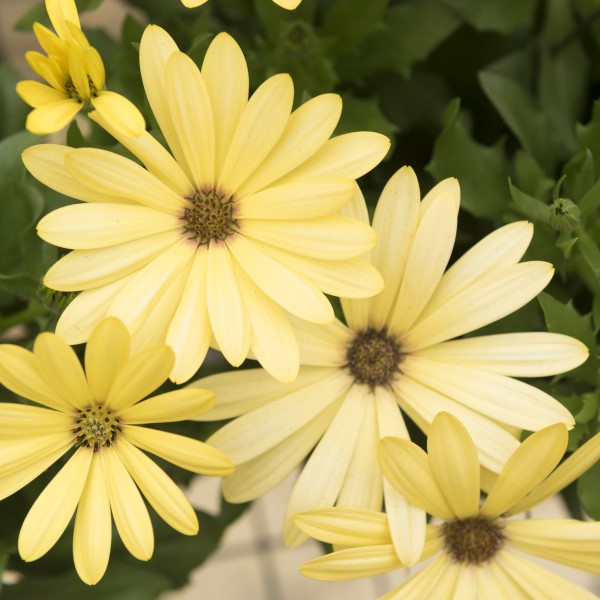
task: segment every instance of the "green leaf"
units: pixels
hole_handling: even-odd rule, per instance
[[[461,187],[461,207],[475,216],[496,220],[507,210],[510,199],[506,162],[503,141],[491,147],[477,143],[470,135],[459,118],[460,100],[454,100],[447,109],[443,118],[444,128],[435,143],[433,156],[426,169],[439,181],[447,177],[457,177]]]
[[[589,516],[596,520],[600,520],[600,462],[598,462],[579,478],[577,485],[578,495],[585,510]]]
[[[388,0],[348,0],[337,0],[325,17],[321,31],[322,35],[330,37],[334,40],[332,50],[339,56],[352,54],[369,35],[383,28],[383,16]]]
[[[548,223],[548,216],[549,206],[537,199],[523,192],[514,186],[509,179],[509,185],[510,193],[518,211],[524,216],[530,219],[535,223]]]
[[[594,160],[590,151],[587,149],[572,157],[562,170],[565,177],[562,196],[567,197],[578,203],[587,193],[593,185],[595,180],[594,173]]]
[[[558,148],[562,150],[562,159],[572,155],[577,150],[577,142],[575,124],[582,116],[582,109],[585,105],[589,96],[588,84],[589,60],[583,48],[582,35],[572,36],[577,27],[573,14],[571,0],[548,0],[546,4],[546,18],[540,40],[539,87],[539,104],[542,112],[548,116],[550,128],[559,144]]]
[[[575,234],[578,236],[579,240],[578,248],[583,258],[598,281],[600,283],[600,250],[596,242],[592,238],[589,233],[580,227],[575,230]]]
[[[1,139],[24,128],[26,116],[30,109],[18,96],[15,92],[15,88],[18,82],[22,79],[12,68],[7,65],[0,65],[0,139]]]
[[[600,100],[595,100],[593,107],[592,117],[587,125],[577,125],[577,137],[580,148],[589,150],[593,158],[596,178],[600,177]]]
[[[581,222],[584,223],[600,208],[600,179],[594,185],[585,195],[581,200],[579,204]]]
[[[362,45],[361,52],[340,65],[340,73],[349,78],[354,78],[372,75],[378,71],[391,71],[407,75],[414,64],[427,56],[458,28],[460,22],[453,12],[437,0],[419,0],[390,7],[386,12],[384,18],[384,28],[369,36]]]
[[[398,128],[384,115],[378,103],[376,98],[357,98],[348,93],[342,94],[343,108],[341,119],[335,132],[335,136],[343,133],[355,131],[373,131],[381,133],[393,139]]]
[[[569,373],[571,377],[596,385],[598,378],[598,348],[590,317],[580,315],[574,307],[572,301],[564,304],[543,291],[537,298],[543,311],[548,331],[572,336],[580,341],[588,347],[590,354],[588,361]]]
[[[520,190],[527,194],[536,198],[545,196],[554,185],[554,181],[550,178],[546,176],[544,171],[533,157],[522,149],[518,149],[515,154],[513,166],[515,174],[514,178]]]
[[[529,95],[520,84],[501,74],[483,71],[479,75],[479,80],[484,91],[505,122],[523,146],[539,163],[546,170],[551,170],[555,159],[555,140],[551,135],[551,129],[546,115],[537,108]]]
[[[62,573],[53,577],[26,577],[16,585],[6,586],[3,591],[3,600],[23,600],[23,598],[44,598],[44,600],[102,600],[154,600],[170,587],[168,579],[164,576],[146,567],[144,563],[132,564],[125,564],[113,561],[103,579],[97,584],[93,586],[88,586],[80,580],[73,569],[66,573]]]
[[[483,31],[494,31],[502,33],[511,33],[522,27],[531,26],[538,1],[537,0],[443,0],[447,5],[452,8],[467,22],[477,29]]]

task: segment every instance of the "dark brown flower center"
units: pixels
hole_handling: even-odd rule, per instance
[[[234,202],[232,197],[220,195],[213,189],[208,191],[196,191],[189,201],[189,205],[185,208],[183,218],[185,231],[188,236],[196,241],[198,245],[208,245],[211,240],[224,240],[238,229],[237,221],[234,217]]]
[[[115,416],[113,412],[105,407],[98,406],[79,411],[76,417],[75,426],[73,432],[76,436],[76,445],[79,446],[89,447],[96,451],[102,446],[110,446],[115,439],[119,431],[121,431],[119,418]]]
[[[445,550],[455,562],[478,565],[491,559],[499,550],[503,546],[505,539],[501,526],[498,522],[482,516],[458,519],[444,523],[442,529]]]
[[[376,330],[372,327],[358,332],[348,346],[346,356],[346,366],[357,383],[369,385],[373,389],[378,386],[391,386],[396,375],[399,371],[399,367],[403,357],[401,346],[397,337],[386,330]]]

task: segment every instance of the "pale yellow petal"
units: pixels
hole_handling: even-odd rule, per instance
[[[390,528],[387,517],[383,512],[361,508],[324,508],[300,513],[295,516],[294,520],[300,529],[312,537],[330,544],[336,544],[344,546],[371,546],[391,544]]]
[[[168,33],[160,27],[155,25],[148,25],[145,30],[140,41],[140,70],[145,92],[155,117],[164,136],[180,167],[186,171],[186,176],[189,181],[194,180],[191,174],[187,169],[187,163],[171,119],[167,98],[166,79],[166,65],[171,55],[179,51],[177,45]]]
[[[47,469],[66,452],[72,447],[72,436],[63,436],[57,443],[56,439],[51,439],[52,443],[44,447],[34,446],[34,450],[33,457],[27,457],[31,460],[23,460],[17,464],[13,463],[14,469],[3,472],[0,482],[0,499],[4,499],[22,488]],[[46,436],[47,440],[51,436]],[[23,456],[22,451],[19,455]]]
[[[378,235],[378,242],[372,252],[372,263],[381,273],[385,282],[384,290],[369,302],[369,324],[377,328],[384,326],[400,288],[408,257],[418,225],[419,215],[420,193],[418,181],[411,167],[403,167],[390,178],[385,186],[377,204],[373,220],[373,227]]]
[[[113,318],[109,318],[102,321],[92,332],[87,344],[85,354],[85,368],[89,388],[94,401],[98,403],[103,403],[107,397],[115,379],[120,371],[125,365],[129,357],[130,345],[130,336],[122,322]]]
[[[16,394],[57,410],[71,410],[72,404],[63,397],[61,391],[55,391],[41,375],[38,367],[39,359],[31,352],[19,346],[6,344],[1,344],[0,349],[0,383]]]
[[[315,285],[301,278],[283,264],[274,260],[261,251],[259,246],[243,236],[238,235],[230,237],[227,241],[227,246],[241,267],[258,288],[284,309],[300,318],[314,322],[323,323],[330,322],[333,318],[333,310],[328,300]]]
[[[233,371],[228,371],[202,378],[188,385],[192,388],[199,387],[209,389],[216,394],[217,400],[216,407],[197,420],[204,421],[213,421],[227,419],[244,414],[267,404],[275,400],[330,377],[336,371],[329,369],[302,367],[295,381],[284,386],[263,369],[252,369]],[[239,390],[244,390],[242,395]]]
[[[294,92],[291,77],[286,74],[278,74],[265,81],[254,93],[241,114],[226,154],[218,180],[218,188],[225,190],[229,193],[235,194],[239,188],[256,169],[273,148],[281,136],[290,116]]]
[[[322,145],[320,149],[298,167],[277,181],[278,185],[291,183],[323,177],[346,177],[350,179],[357,179],[375,167],[385,157],[390,145],[389,139],[385,136],[372,132],[354,132],[341,135],[330,139]]]
[[[248,69],[242,52],[236,41],[226,33],[220,33],[212,41],[205,55],[201,71],[210,99],[215,126],[215,175],[217,179],[222,171],[223,164],[241,115],[248,101],[249,85]]]
[[[528,247],[533,235],[533,227],[531,223],[523,221],[507,225],[496,230],[477,243],[456,261],[443,276],[435,293],[425,311],[423,316],[430,314],[442,306],[458,293],[468,286],[473,284],[477,279],[496,269],[504,269],[514,265],[520,260]]]
[[[584,362],[590,354],[587,347],[574,338],[564,335],[545,332],[532,332],[528,333],[510,333],[460,339],[441,343],[415,352],[413,356],[420,357],[453,365],[516,377],[538,377],[552,375],[571,370]]]
[[[298,7],[300,3],[303,0],[273,0],[277,5],[287,10],[293,10]]]
[[[182,383],[188,380],[196,373],[203,361],[208,350],[212,335],[209,318],[206,292],[208,261],[208,251],[198,250],[195,254],[194,260],[186,280],[184,289],[169,325],[165,341],[175,352],[176,360],[170,378],[176,383]]]
[[[244,502],[253,500],[263,495],[272,489],[287,477],[306,457],[317,443],[331,422],[338,409],[341,398],[331,404],[305,425],[265,452],[257,457],[236,467],[234,474],[226,478],[223,483],[223,497],[230,502]]]
[[[16,87],[16,91],[23,101],[32,107],[37,108],[48,104],[52,104],[67,100],[68,97],[64,91],[53,88],[38,81],[27,80],[18,82]]]
[[[375,398],[371,396],[371,401],[366,405],[360,432],[354,447],[350,463],[335,506],[346,507],[358,507],[375,511],[381,510],[383,498],[383,478],[377,460],[377,448],[380,436],[377,418],[377,408]],[[361,542],[354,545],[362,545]]]
[[[362,578],[388,572],[403,566],[396,555],[392,544],[385,545],[369,546],[346,549],[323,556],[304,563],[300,567],[300,572],[305,576],[323,581],[335,581]]]
[[[82,292],[70,302],[60,317],[56,327],[56,333],[71,345],[86,342],[95,326],[106,317],[108,307],[119,290],[123,288],[133,275],[129,275],[110,284]]]
[[[65,155],[65,164],[68,171],[82,184],[104,194],[114,196],[116,201],[122,198],[175,216],[182,216],[185,200],[143,167],[127,158],[108,151],[95,148],[79,148]]]
[[[144,428],[136,426],[124,426],[123,433],[125,439],[141,449],[156,455],[180,467],[196,473],[213,476],[225,476],[231,474],[234,469],[232,462],[219,450],[207,444],[184,436],[153,429]]]
[[[57,246],[73,249],[92,249],[113,246],[151,235],[174,230],[181,231],[181,221],[179,217],[145,207],[126,204],[95,203],[91,204],[78,204],[62,207],[49,213],[37,225],[38,234],[46,241]]]
[[[311,99],[292,112],[280,139],[273,149],[256,170],[241,187],[239,191],[239,195],[253,194],[269,185],[306,161],[327,141],[333,132],[340,118],[342,106],[341,99],[337,94],[323,94]]]
[[[476,515],[479,509],[480,493],[480,467],[476,448],[468,433],[460,421],[448,413],[442,412],[435,417],[428,433],[427,447],[430,465],[434,478],[457,518],[462,519]]]
[[[102,467],[101,461],[98,455],[93,456],[87,480],[80,499],[76,514],[73,538],[73,553],[75,569],[82,580],[89,585],[94,585],[102,578],[108,565],[111,545],[112,529],[110,504]]]
[[[592,573],[600,574],[600,522],[583,522],[572,519],[520,519],[518,520],[509,520],[505,523],[504,532],[510,540],[510,544],[529,554]]]
[[[586,442],[557,467],[552,473],[525,497],[508,510],[506,514],[518,514],[526,511],[562,490],[595,464],[600,458],[600,432]]]
[[[426,532],[426,516],[423,509],[410,503],[400,492],[393,487],[387,479],[383,477],[383,486],[385,509],[388,516],[393,544],[401,561],[408,566],[415,564],[420,559],[424,547]],[[394,392],[386,388],[379,386],[375,391],[375,397],[377,413],[379,437],[392,436],[408,440],[410,439],[404,420],[397,404]]]
[[[196,418],[214,406],[215,402],[215,394],[211,391],[198,388],[186,388],[167,392],[137,403],[130,407],[120,412],[120,416],[127,424],[143,424],[181,421]]]
[[[195,535],[198,531],[198,522],[195,512],[182,491],[161,468],[157,466],[154,462],[124,439],[118,439],[114,447],[115,451],[141,491],[144,496],[163,520],[176,530],[186,535]]]
[[[519,445],[518,441],[507,430],[483,415],[466,407],[407,376],[402,376],[393,386],[398,398],[401,408],[426,432],[435,415],[441,411],[449,412],[459,419],[464,425],[479,451],[479,458],[482,465],[496,473],[500,471],[512,453]]]
[[[553,275],[553,267],[548,263],[537,261],[518,264],[500,271],[491,271],[480,277],[472,284],[455,295],[437,310],[425,317],[418,319],[414,326],[403,338],[403,343],[406,349],[412,351],[462,335],[491,323],[515,311],[536,296],[548,283]]]
[[[65,400],[77,408],[86,407],[91,404],[91,395],[82,366],[74,350],[61,338],[55,334],[48,332],[43,332],[37,336],[35,341],[33,351],[37,361],[37,367],[41,375],[50,386]]]
[[[139,110],[133,103],[123,96],[117,93],[103,89],[97,96],[92,98],[91,102],[95,110],[101,115],[103,119],[112,124],[112,126],[121,131],[127,136],[136,137],[142,134],[145,130],[146,124],[144,118]]]
[[[494,558],[508,574],[534,599],[542,598],[546,600],[563,600],[567,599],[586,600],[597,600],[597,596],[578,585],[572,583],[551,571],[528,560],[520,553],[512,552],[507,549]]]
[[[67,154],[75,150],[71,147],[54,144],[42,144],[27,148],[22,154],[23,163],[29,172],[42,183],[63,195],[79,200],[90,202],[116,202],[115,196],[98,192],[78,182],[65,167],[64,159]]]
[[[564,423],[571,428],[574,423],[572,415],[561,403],[537,388],[515,379],[478,369],[460,367],[455,364],[420,358],[411,354],[402,364],[403,373],[426,386],[498,422],[528,430],[537,430],[556,422]]]
[[[423,198],[420,208],[421,215],[422,217],[425,213],[434,202],[440,194],[448,192],[454,197],[456,213],[458,213],[460,206],[460,198],[461,194],[460,187],[458,180],[452,176],[437,183]]]
[[[44,461],[45,456],[52,454],[59,450],[65,451],[65,447],[74,441],[74,436],[71,430],[56,431],[37,434],[24,434],[15,439],[7,438],[0,441],[0,473],[3,478],[22,469],[40,461]],[[74,427],[74,416],[71,416],[71,429]]]
[[[567,428],[561,422],[534,433],[523,442],[511,456],[502,470],[494,486],[491,490],[482,507],[482,513],[491,517],[499,516],[518,502],[548,476],[557,465],[566,451],[568,438]]]
[[[354,333],[345,325],[336,319],[330,323],[324,324],[314,324],[292,317],[291,321],[298,341],[300,353],[300,360],[302,365],[312,365],[322,367],[343,367],[347,362],[347,348],[354,338]]]
[[[366,298],[380,291],[384,286],[383,279],[377,270],[364,257],[359,257],[341,260],[326,260],[304,256],[255,241],[255,246],[259,248],[262,253],[272,258],[278,263],[284,265],[301,277],[313,283],[321,290],[327,294],[345,298]]]
[[[284,525],[284,538],[287,545],[295,546],[303,542],[308,537],[299,530],[293,522],[293,518],[297,513],[312,509],[333,506],[337,499],[346,476],[355,445],[359,435],[367,402],[371,400],[359,386],[353,386],[349,390],[337,413],[304,467],[292,491],[287,508]]]
[[[498,562],[493,560],[487,562],[481,567],[477,569],[478,589],[480,596],[480,600],[497,600],[499,594],[503,598],[509,598],[512,600],[537,600],[530,594],[513,579],[509,573],[506,572]]]
[[[213,332],[219,348],[229,362],[234,366],[239,366],[247,356],[249,348],[251,334],[250,321],[247,309],[242,300],[229,249],[223,244],[211,243],[208,250],[208,259],[206,293],[208,312]]]
[[[75,27],[80,28],[80,23],[76,6],[74,0],[46,0],[45,6],[52,25],[61,39],[66,40],[70,39],[70,29],[68,23],[72,23]]]
[[[186,55],[180,52],[175,52],[169,57],[166,67],[166,96],[172,122],[187,163],[187,171],[191,173],[196,189],[212,189],[215,182],[215,136],[213,116],[209,95],[204,81],[195,63]]]
[[[445,578],[451,563],[449,559],[445,554],[441,554],[430,564],[424,569],[407,580],[400,586],[396,588],[379,600],[422,600],[426,598],[434,598],[430,594],[431,589],[435,586],[437,582],[441,581]],[[453,596],[448,597],[438,596],[439,600],[454,600]]]
[[[47,104],[44,104],[32,110],[28,115],[26,121],[26,129],[32,133],[39,135],[45,135],[57,132],[64,128],[75,116],[81,110],[82,105],[75,100],[69,99],[64,99]]]
[[[297,376],[299,369],[299,358],[298,345],[292,328],[288,318],[284,311],[258,288],[239,266],[235,265],[236,276],[239,286],[241,296],[247,308],[251,329],[251,338],[250,349],[261,365],[275,378],[284,383],[292,382]]]
[[[177,194],[182,197],[191,197],[193,193],[192,186],[185,173],[164,146],[147,131],[142,132],[141,136],[133,137],[124,135],[122,131],[115,128],[113,124],[105,119],[94,110],[87,114],[89,118],[96,122],[123,145],[142,162],[149,171]]]
[[[241,228],[244,235],[260,241],[304,256],[328,260],[341,260],[358,256],[371,249],[376,244],[376,234],[370,227],[354,219],[341,215],[330,215],[318,219],[300,220],[286,220],[275,223],[267,220],[245,219]]]
[[[442,276],[450,257],[456,236],[457,218],[452,194],[446,193],[439,196],[420,221],[413,239],[395,303],[388,317],[389,329],[399,335],[408,331],[421,313],[434,292]]]
[[[347,203],[353,193],[354,186],[351,180],[331,177],[309,181],[299,184],[270,187],[253,194],[241,198],[236,202],[235,213],[237,219],[293,220],[318,218],[335,212]]]
[[[111,448],[102,448],[100,456],[103,473],[110,502],[110,506],[118,533],[126,548],[135,558],[146,561],[151,558],[154,548],[154,538],[151,520],[141,495],[132,478],[115,450]]]
[[[163,233],[106,248],[83,250],[75,250],[62,258],[51,267],[44,278],[44,284],[51,288],[66,291],[76,291],[104,286],[112,283],[125,276],[140,270],[155,258],[181,240],[179,232],[168,231]]]
[[[147,318],[153,307],[170,286],[172,286],[182,272],[189,273],[197,247],[188,240],[180,238],[177,242],[138,271],[134,276],[115,296],[107,311],[108,315],[116,317],[122,320],[130,331],[135,331]],[[161,315],[161,321],[165,320],[164,326],[171,318],[176,306],[171,306],[173,312]],[[155,327],[160,327],[159,323],[155,323]]]
[[[172,351],[169,347],[161,345],[145,349],[131,357],[128,361],[119,371],[114,379],[106,398],[105,405],[112,410],[120,413],[151,393],[166,380],[174,362],[174,356]]]
[[[314,418],[343,395],[350,385],[347,377],[334,371],[330,376],[285,395],[288,387],[280,384],[283,393],[281,397],[236,419],[222,427],[209,438],[208,442],[221,450],[238,465],[253,459],[274,447]]]
[[[35,406],[2,402],[0,406],[0,439],[3,443],[9,440],[25,439],[29,437],[68,431],[73,429],[73,416],[68,414]]]
[[[19,534],[18,545],[19,554],[27,562],[35,560],[48,552],[58,540],[66,528],[74,513],[84,487],[88,474],[93,453],[88,449],[80,448],[69,460],[45,488],[38,497],[29,511],[24,521]]]
[[[379,463],[385,477],[396,490],[403,494],[410,503],[443,520],[452,520],[455,516],[454,511],[442,492],[434,476],[426,453],[410,441],[403,439],[391,437],[385,437],[379,444]]]

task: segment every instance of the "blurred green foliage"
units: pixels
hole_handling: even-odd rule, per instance
[[[243,48],[249,64],[253,88],[274,72],[292,73],[297,104],[325,91],[341,93],[345,107],[337,132],[374,129],[391,137],[394,145],[385,162],[359,182],[372,208],[387,178],[405,163],[414,166],[424,191],[445,177],[456,176],[461,183],[462,201],[456,256],[496,227],[522,218],[534,222],[536,232],[526,258],[553,262],[557,273],[540,298],[491,328],[497,331],[547,330],[572,335],[590,347],[588,362],[569,373],[535,383],[562,401],[576,416],[569,447],[572,451],[600,430],[598,335],[600,326],[600,103],[600,4],[597,0],[304,0],[296,11],[285,11],[268,0],[213,0],[191,12],[177,0],[127,0],[135,10],[123,22],[118,40],[101,31],[84,29],[104,59],[109,88],[123,93],[142,109],[151,128],[156,127],[143,92],[138,65],[138,44],[146,22],[162,25],[199,64],[212,37],[222,29],[233,35]],[[31,179],[20,162],[20,152],[29,145],[45,140],[23,131],[27,109],[13,91],[20,77],[6,65],[0,66],[0,186],[3,210],[0,225],[0,331],[17,331],[19,342],[27,347],[39,331],[51,329],[70,297],[43,289],[42,276],[60,252],[35,235],[35,224],[41,215],[70,202]],[[226,505],[221,518],[200,515],[202,535],[186,539],[156,521],[158,542],[155,557],[147,564],[133,560],[116,544],[108,573],[99,586],[84,589],[86,598],[155,599],[163,590],[185,584],[190,570],[212,553],[225,527],[244,509]],[[5,562],[26,576],[22,583],[4,589],[5,598],[81,598],[84,587],[72,573],[68,534],[44,560],[23,564],[14,553],[18,527],[42,484],[37,482],[1,503],[0,571]],[[600,466],[596,465],[576,486],[581,503],[593,518],[600,519]],[[75,123],[68,129],[67,142],[74,146],[92,145],[127,153],[95,125],[83,132]],[[21,18],[16,28],[28,31],[34,21],[48,22],[42,4]],[[172,429],[204,439],[213,425],[194,423]],[[78,0],[81,12],[98,7],[103,0]],[[0,390],[2,400],[16,400],[5,390]],[[135,594],[124,584],[135,577]]]

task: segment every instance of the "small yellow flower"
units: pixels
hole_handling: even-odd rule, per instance
[[[285,9],[289,10],[293,10],[298,7],[302,0],[273,0],[276,4]],[[194,8],[205,4],[208,0],[181,0],[183,5],[188,8]]]
[[[16,89],[21,98],[34,109],[27,117],[26,128],[33,133],[42,135],[58,131],[65,127],[82,108],[94,108],[112,125],[127,134],[133,136],[141,135],[145,128],[145,123],[140,111],[128,100],[119,94],[105,90],[105,70],[101,57],[95,48],[91,46],[81,30],[77,11],[74,0],[46,0],[46,8],[56,34],[39,23],[34,24],[34,32],[46,55],[39,52],[27,52],[26,59],[33,71],[49,85],[32,80],[18,82]]]
[[[140,43],[140,67],[148,100],[172,153],[147,132],[136,138],[121,135],[96,111],[90,114],[146,165],[105,150],[44,144],[27,149],[22,156],[27,169],[44,184],[86,203],[63,207],[45,216],[38,225],[39,236],[53,244],[74,250],[51,267],[44,280],[48,288],[83,292],[63,311],[56,332],[71,344],[85,342],[93,325],[105,316],[116,316],[126,324],[138,345],[165,340],[177,355],[171,378],[181,384],[197,372],[210,345],[217,346],[235,367],[251,352],[272,375],[285,382],[295,379],[299,367],[298,347],[287,313],[314,322],[331,322],[335,315],[325,293],[362,298],[379,292],[383,284],[380,274],[361,255],[375,244],[376,233],[365,223],[341,214],[353,195],[356,180],[382,160],[389,147],[388,137],[372,132],[355,132],[331,138],[342,110],[341,98],[329,93],[311,99],[292,112],[294,89],[289,74],[277,74],[265,81],[249,99],[249,73],[241,49],[229,34],[218,34],[208,48],[201,71],[161,27],[148,26]]]
[[[534,233],[531,223],[511,223],[485,237],[446,270],[454,245],[460,199],[459,183],[453,178],[439,183],[422,199],[413,169],[405,167],[396,172],[384,189],[372,220],[379,242],[367,259],[384,275],[385,289],[373,298],[342,298],[346,323],[316,324],[294,321],[300,347],[300,374],[292,386],[279,385],[257,369],[214,375],[192,384],[216,390],[218,404],[200,420],[235,419],[212,435],[209,441],[228,455],[237,466],[235,474],[224,481],[224,495],[229,501],[242,502],[258,497],[276,485],[310,454],[290,497],[285,526],[286,543],[294,546],[307,538],[292,524],[295,512],[336,505],[379,509],[384,498],[389,517],[397,526],[394,531],[411,531],[411,535],[395,536],[398,555],[406,562],[418,560],[425,534],[425,517],[384,482],[375,457],[379,438],[386,436],[409,437],[400,408],[426,433],[435,415],[444,409],[461,419],[474,439],[483,465],[497,474],[518,444],[514,430],[536,430],[560,421],[572,428],[574,418],[561,403],[537,388],[515,378],[548,376],[573,369],[587,359],[587,347],[572,337],[544,332],[529,332],[456,338],[493,322],[518,309],[538,294],[552,278],[552,265],[538,261],[520,262]],[[347,210],[367,223],[368,215],[364,199],[356,197]]]
[[[178,435],[140,426],[145,424],[177,421],[198,416],[214,405],[214,394],[203,389],[173,391],[142,400],[164,382],[174,362],[173,352],[162,344],[130,356],[130,337],[124,325],[116,319],[106,319],[93,330],[86,349],[84,372],[74,351],[54,333],[42,333],[36,338],[33,353],[14,345],[0,345],[0,383],[17,394],[43,405],[0,403],[0,500],[22,488],[68,452],[74,451],[32,506],[21,528],[18,543],[19,554],[26,561],[35,560],[49,551],[62,534],[76,511],[73,546],[75,568],[84,583],[95,584],[102,578],[108,563],[111,544],[111,513],[126,548],[138,559],[147,560],[152,556],[154,545],[152,525],[142,495],[168,524],[185,535],[195,535],[199,529],[196,514],[179,488],[141,449],[193,472],[216,476],[229,475],[234,466],[221,452],[201,442]]]
[[[432,562],[423,570],[383,597],[387,600],[450,600],[467,598],[496,599],[594,600],[595,595],[526,559],[528,554],[600,575],[600,524],[569,519],[511,519],[556,493],[576,479],[600,458],[600,433],[593,438],[557,467],[567,447],[567,428],[559,423],[536,432],[521,444],[506,464],[480,508],[480,466],[473,441],[461,423],[451,415],[442,412],[434,419],[428,438],[428,454],[410,441],[397,438],[386,438],[380,443],[379,454],[381,468],[392,486],[415,504],[443,523],[428,525],[422,561],[435,555]],[[301,572],[312,578],[329,581],[366,577],[402,567],[391,543],[390,523],[385,514],[367,510],[332,508],[298,514],[295,521],[303,531],[322,541],[351,547],[310,561],[301,566]]]

